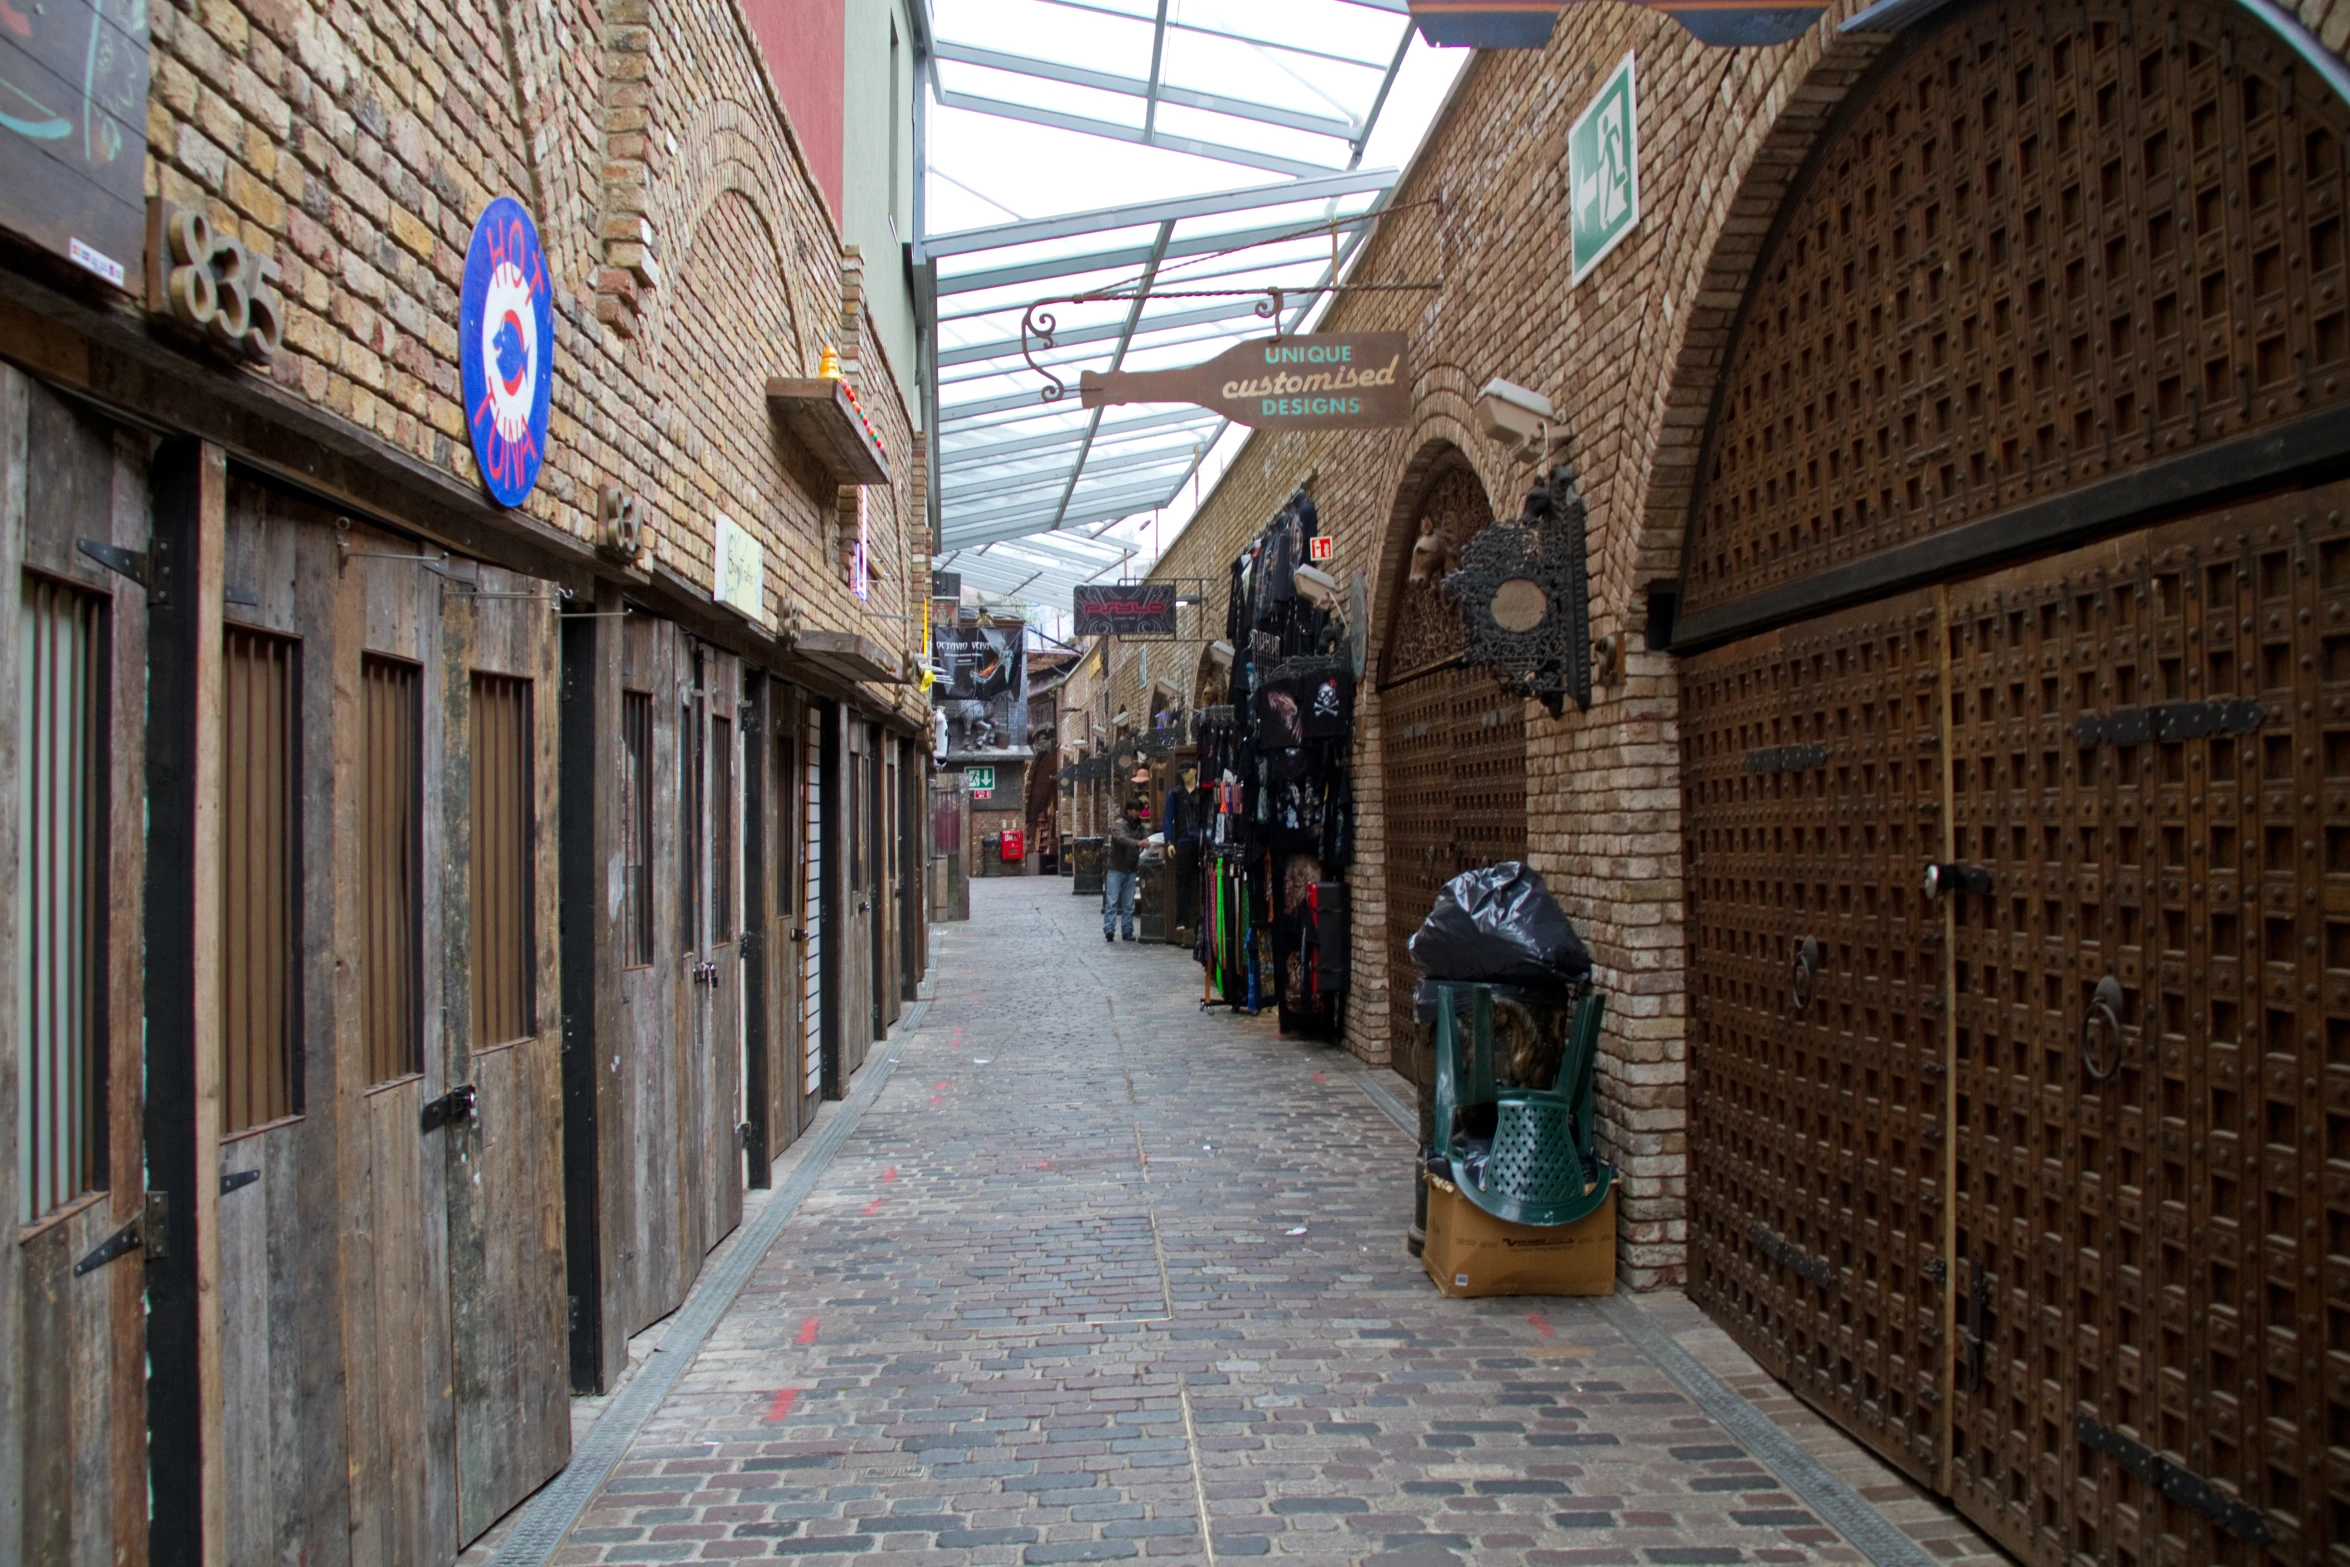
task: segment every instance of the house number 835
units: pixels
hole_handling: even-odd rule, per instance
[[[170,265],[165,287],[169,312],[184,325],[227,347],[266,360],[281,343],[283,302],[276,285],[280,273],[274,260],[252,254],[236,239],[216,234],[204,214],[174,209],[166,225]]]

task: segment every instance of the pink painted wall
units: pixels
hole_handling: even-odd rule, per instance
[[[845,0],[744,0],[745,8],[814,173],[837,221],[843,218],[843,168]]]

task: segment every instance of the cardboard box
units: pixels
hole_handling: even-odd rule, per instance
[[[1515,1295],[1592,1296],[1613,1294],[1616,1253],[1617,1193],[1612,1189],[1598,1210],[1569,1225],[1550,1227],[1520,1225],[1494,1218],[1461,1194],[1452,1183],[1432,1175],[1428,1177],[1428,1212],[1422,1262],[1443,1295],[1456,1298]]]

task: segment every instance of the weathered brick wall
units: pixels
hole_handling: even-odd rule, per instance
[[[575,537],[592,537],[602,487],[629,490],[647,513],[650,568],[707,591],[714,512],[723,510],[766,543],[769,603],[808,626],[858,630],[896,649],[919,636],[911,587],[927,548],[919,511],[921,462],[896,378],[914,369],[885,363],[834,216],[812,178],[738,3],[655,6],[651,0],[450,3],[446,0],[170,0],[155,7],[148,188],[279,260],[288,307],[284,349],[265,373],[393,449],[476,481],[459,384],[456,305],[472,220],[491,197],[511,193],[535,214],[553,271],[556,336],[549,458],[524,512]],[[856,520],[810,457],[774,428],[762,391],[769,375],[814,375],[823,345],[834,344],[884,439],[893,480],[860,496],[878,579],[868,613],[848,591],[844,554]],[[867,690],[920,719],[918,694]]]
[[[1622,676],[1597,691],[1589,713],[1528,707],[1529,852],[1589,942],[1610,1001],[1600,1078],[1602,1140],[1623,1176],[1622,1263],[1633,1286],[1677,1281],[1684,1261],[1686,1172],[1685,948],[1675,675],[1671,659],[1644,646],[1646,583],[1678,574],[1678,546],[1712,387],[1748,267],[1814,134],[1880,45],[1836,36],[1831,23],[1778,50],[1711,50],[1693,43],[1672,22],[1627,7],[1572,7],[1546,49],[1477,56],[1352,276],[1358,281],[1441,282],[1435,291],[1350,294],[1329,315],[1331,330],[1404,330],[1411,338],[1415,421],[1404,430],[1254,437],[1154,575],[1209,577],[1219,629],[1227,564],[1307,475],[1325,526],[1336,534],[1336,575],[1365,574],[1375,656],[1387,633],[1387,599],[1407,556],[1419,475],[1449,445],[1472,462],[1498,515],[1514,516],[1542,465],[1475,432],[1475,390],[1495,375],[1544,392],[1560,411],[1555,431],[1589,506],[1594,632],[1628,645]],[[1628,49],[1637,53],[1643,224],[1581,287],[1569,288],[1565,146],[1568,124]],[[1389,1061],[1387,988],[1413,979],[1387,973],[1381,702],[1372,688],[1358,698],[1354,972],[1345,1042],[1369,1062]]]

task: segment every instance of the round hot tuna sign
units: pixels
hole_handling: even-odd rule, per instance
[[[552,327],[550,286],[543,249],[531,216],[514,198],[501,196],[490,203],[474,226],[463,277],[460,316],[461,376],[472,443],[487,490],[502,506],[517,507],[535,484],[545,454],[551,386]]]

